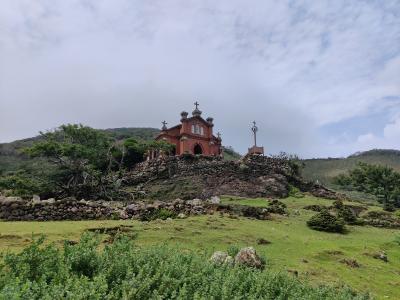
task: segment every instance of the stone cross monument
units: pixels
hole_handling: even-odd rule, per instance
[[[258,128],[256,124],[256,121],[253,121],[253,125],[251,128],[252,133],[253,131],[254,141],[254,146],[248,149],[248,154],[251,155],[264,155],[264,148],[262,147],[258,147],[257,144],[257,136]]]

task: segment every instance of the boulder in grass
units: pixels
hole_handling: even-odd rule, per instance
[[[220,198],[218,196],[214,196],[210,198],[209,202],[212,204],[220,204],[221,202]]]
[[[217,251],[211,256],[210,261],[217,265],[222,265],[224,264],[233,265],[234,261],[232,257],[227,254],[229,253],[221,251]]]
[[[254,268],[263,269],[264,267],[264,263],[260,257],[258,255],[253,247],[245,247],[247,248],[242,248],[237,254],[235,258],[235,264]]]

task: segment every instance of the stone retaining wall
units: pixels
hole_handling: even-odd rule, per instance
[[[223,205],[214,199],[208,200],[203,200],[197,199],[186,201],[178,199],[169,202],[157,201],[150,203],[139,202],[133,203],[129,203],[100,201],[91,201],[68,199],[56,200],[52,199],[46,200],[25,200],[15,197],[0,197],[0,219],[7,221],[30,221],[81,220],[122,219],[145,219],[149,216],[157,217],[157,212],[162,209],[172,213],[173,217],[181,216],[211,214],[218,212],[222,212],[240,216],[262,219],[267,219],[269,213],[267,209],[261,208],[256,208],[237,205]]]

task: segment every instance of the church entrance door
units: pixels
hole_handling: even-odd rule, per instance
[[[201,146],[198,144],[196,144],[194,148],[194,154],[197,155],[203,154],[203,152]]]

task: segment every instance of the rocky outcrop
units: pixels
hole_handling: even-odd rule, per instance
[[[250,267],[261,269],[265,267],[263,262],[256,252],[256,250],[252,247],[248,247],[240,250],[235,257],[235,264]]]
[[[219,195],[228,195],[248,197],[284,197],[288,196],[290,185],[294,185],[304,192],[308,191],[316,195],[333,199],[338,197],[335,193],[321,186],[306,182],[298,176],[288,160],[261,156],[247,156],[238,161],[225,161],[220,158],[187,155],[179,157],[169,157],[148,161],[137,165],[133,171],[123,179],[123,185],[136,188],[134,192],[136,198],[151,198],[169,200],[177,198],[188,199],[199,198],[204,199]]]
[[[211,262],[217,265],[224,265],[222,264],[233,265],[234,263],[234,259],[230,256],[229,256],[227,252],[219,251],[215,251],[217,252],[214,252],[210,259]]]

